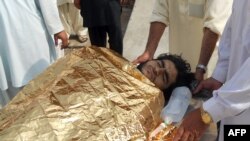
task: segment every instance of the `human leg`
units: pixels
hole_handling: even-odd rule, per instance
[[[107,30],[109,38],[110,49],[111,49],[122,55],[123,51],[123,40],[122,36],[121,25],[119,24],[115,25],[112,25],[108,26],[108,32]]]
[[[100,26],[102,27],[89,27],[88,30],[91,44],[95,46],[102,47],[106,47],[106,37],[107,39],[106,31],[106,27],[104,26]]]
[[[71,21],[69,13],[69,5],[70,4],[66,3],[58,6],[59,14],[60,18],[65,30],[69,35],[72,34],[73,30],[71,24],[72,24]]]
[[[73,3],[69,3],[69,15],[71,22],[71,26],[73,31],[72,34],[77,35],[79,41],[82,42],[83,42],[87,41],[88,37],[87,36],[87,28],[84,28],[83,25],[83,19],[81,15],[80,14],[80,10],[75,7]]]

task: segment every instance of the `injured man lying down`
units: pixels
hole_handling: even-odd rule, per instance
[[[113,141],[142,140],[171,140],[174,134],[177,124],[171,124],[171,128],[161,130],[160,133],[154,131],[165,119],[161,116],[163,108],[171,99],[171,95],[176,89],[184,87],[189,90],[190,83],[194,80],[193,75],[190,71],[190,65],[184,60],[180,56],[168,54],[164,54],[153,60],[141,64],[136,68],[128,61],[114,52],[106,48],[85,47],[85,48],[74,51],[57,61],[41,74],[30,82],[16,95],[0,112],[0,138],[5,141],[38,140],[66,141],[70,140],[93,141]],[[215,140],[217,133],[215,123],[209,129],[201,140]],[[184,108],[187,112],[201,105],[203,98],[196,98],[190,99],[188,109]],[[155,132],[154,137],[150,136]]]

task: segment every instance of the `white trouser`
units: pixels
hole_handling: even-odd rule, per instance
[[[60,17],[63,25],[67,33],[71,35],[87,35],[87,28],[83,28],[83,19],[80,14],[80,10],[75,7],[73,3],[66,3],[58,6],[59,12]]]

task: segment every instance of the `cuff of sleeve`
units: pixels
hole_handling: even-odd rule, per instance
[[[223,114],[225,110],[225,107],[219,103],[217,101],[215,97],[212,98],[203,103],[203,109],[208,112],[211,116],[213,120],[214,124],[215,123],[219,121],[224,118],[224,115]]]
[[[49,32],[52,36],[53,35],[60,32],[64,30],[64,27],[62,25],[58,25],[58,27],[56,28],[50,28]]]
[[[224,73],[226,72],[221,69],[216,69],[216,67],[212,75],[213,78],[221,82],[222,83],[224,83],[226,79],[226,74],[228,73]]]
[[[215,33],[219,35],[223,35],[222,34],[223,29],[215,25],[209,23],[205,23],[204,26],[204,27],[208,28]]]
[[[159,22],[164,23],[167,27],[169,24],[169,22],[168,22],[166,17],[162,15],[158,14],[160,13],[154,13],[154,11],[150,19],[150,22]]]

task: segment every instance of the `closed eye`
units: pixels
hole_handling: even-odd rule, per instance
[[[164,71],[163,78],[163,80],[166,84],[168,82],[168,78],[169,78],[167,71]],[[164,64],[163,60],[159,60],[159,66],[164,69],[167,70],[167,68],[165,66],[165,62]]]

